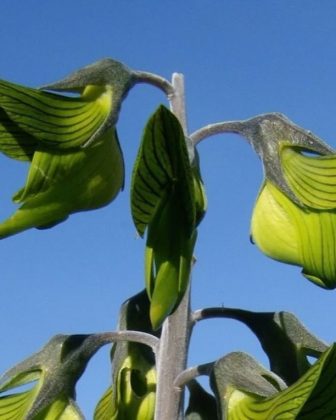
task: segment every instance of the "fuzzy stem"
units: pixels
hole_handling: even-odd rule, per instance
[[[148,72],[142,71],[135,71],[134,74],[134,79],[135,83],[144,83],[149,84],[158,88],[164,92],[168,97],[168,100],[174,93],[174,89],[172,85],[164,78],[156,74]]]
[[[211,319],[216,318],[228,318],[237,320],[242,322],[246,319],[246,315],[249,311],[234,308],[218,307],[211,307],[209,308],[200,309],[195,311],[191,314],[191,320],[193,325],[199,321]]]
[[[174,386],[178,389],[182,390],[184,386],[197,377],[200,376],[204,375],[209,376],[213,368],[214,364],[214,362],[210,362],[205,364],[192,367],[189,368],[180,373],[176,378],[174,384]]]
[[[228,133],[233,133],[237,134],[244,135],[244,131],[246,130],[246,122],[242,121],[230,121],[226,122],[222,122],[218,123],[210,124],[196,131],[189,136],[194,145],[196,145],[204,139],[211,136],[219,134]]]
[[[179,120],[185,135],[189,134],[188,133],[187,121],[186,114],[185,95],[184,82],[184,78],[182,74],[177,73],[173,73],[172,79],[172,83],[174,90],[172,94],[168,98],[170,101],[170,106],[171,110]]]
[[[163,324],[156,364],[157,372],[157,388],[156,397],[155,420],[174,420],[183,418],[183,391],[173,385],[176,378],[186,367],[191,328],[190,317],[190,290],[188,287],[181,302],[176,310],[167,318]],[[174,73],[173,80],[174,93],[169,98],[172,111],[179,120],[185,133],[187,132],[184,92],[183,75]]]
[[[156,353],[159,343],[159,339],[153,335],[144,332],[127,330],[118,330],[120,331],[102,333],[97,335],[98,339],[105,343],[125,341],[134,342],[146,345],[152,348],[153,352]]]

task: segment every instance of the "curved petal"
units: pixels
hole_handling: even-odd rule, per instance
[[[236,353],[232,353],[217,361],[212,372],[212,385],[221,405],[222,417],[231,420],[252,419],[256,420],[277,419],[334,419],[336,414],[336,377],[335,373],[336,361],[335,343],[321,356],[301,378],[288,388],[275,390],[272,386],[276,383],[271,373],[264,368],[248,355]]]
[[[31,144],[30,136],[39,141],[34,146],[40,148],[53,148],[58,149],[75,148],[87,143],[104,124],[109,115],[112,104],[112,91],[110,86],[94,86],[88,85],[83,91],[81,97],[72,97],[60,95],[22,86],[5,81],[0,81],[0,107],[2,111],[0,115],[0,149],[8,152],[10,144],[13,149],[24,149],[25,145],[22,136],[22,131],[28,134],[28,145]],[[1,127],[12,133],[12,137],[1,135]],[[11,124],[7,125],[10,119]]]
[[[280,152],[281,160],[285,178],[293,192],[304,205],[317,209],[336,209],[336,155],[318,156],[310,156],[304,155],[303,149],[287,146],[282,147]]]
[[[123,187],[124,181],[124,163],[115,130],[112,128],[104,134],[102,141],[92,146],[78,151],[60,154],[54,154],[46,152],[36,152],[29,173],[26,186],[14,196],[15,201],[23,203],[21,207],[10,217],[0,224],[0,239],[33,227],[43,228],[52,226],[64,220],[72,213],[99,208],[109,204]]]
[[[336,212],[332,210],[318,210],[302,209],[290,200],[277,188],[269,182],[266,182],[261,190],[254,209],[251,225],[251,233],[253,240],[262,251],[271,258],[287,263],[303,267],[303,274],[310,280],[322,287],[331,289],[336,287]]]
[[[104,393],[102,397],[100,399],[95,409],[94,414],[94,420],[113,420],[114,418],[114,412],[113,395],[112,386],[110,386]]]
[[[38,145],[37,139],[30,135],[13,122],[0,106],[0,151],[9,157],[15,159],[23,161],[30,161]]]

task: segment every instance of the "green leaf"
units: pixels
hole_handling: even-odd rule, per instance
[[[207,207],[207,199],[205,189],[201,175],[200,171],[198,154],[195,148],[195,157],[194,161],[192,165],[193,179],[195,195],[196,213],[196,220],[197,226],[201,221],[206,213]]]
[[[283,383],[273,374],[264,369],[250,357],[241,353],[233,353],[216,362],[212,375],[212,385],[221,405],[222,418],[230,420],[252,418],[256,420],[266,420],[275,418],[288,419],[312,419],[333,418],[336,413],[336,376],[335,372],[336,364],[336,346],[332,345],[319,359],[299,380],[286,389]]]
[[[192,260],[192,255],[196,237],[196,227],[202,212],[200,206],[204,207],[205,203],[199,173],[190,162],[186,140],[182,129],[176,117],[166,107],[160,106],[147,123],[133,172],[131,191],[131,206],[133,219],[138,232],[142,236],[148,227],[145,257],[145,273],[146,289],[151,301],[150,317],[154,328],[159,328],[164,320],[174,309],[183,296],[188,283]]]

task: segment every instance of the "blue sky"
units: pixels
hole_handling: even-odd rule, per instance
[[[1,45],[0,78],[31,86],[39,86],[61,78],[71,71],[104,57],[112,57],[135,69],[147,70],[170,78],[173,71],[185,74],[189,132],[212,122],[248,118],[261,113],[279,111],[336,147],[335,125],[336,99],[336,5],[333,0],[287,0],[167,1],[113,0],[59,0],[54,2],[2,0],[0,6],[0,39]],[[46,231],[32,230],[2,241],[0,245],[2,302],[0,320],[1,344],[0,371],[3,371],[38,349],[56,333],[81,333],[113,330],[117,322],[119,306],[123,301],[143,288],[143,257],[144,241],[138,238],[131,220],[129,206],[130,175],[144,124],[159,103],[166,103],[166,98],[152,87],[141,85],[134,88],[124,102],[118,125],[119,136],[126,160],[126,182],[124,191],[113,204],[99,211],[74,215],[65,223]],[[262,180],[262,167],[257,157],[244,139],[233,135],[214,137],[200,144],[201,165],[209,202],[208,212],[200,227],[196,250],[197,262],[193,275],[193,308],[222,305],[261,311],[287,310],[293,312],[316,334],[327,341],[335,340],[336,292],[319,289],[301,276],[299,268],[284,265],[266,258],[248,241],[251,212]],[[266,364],[266,360],[256,340],[248,330],[235,322],[215,320],[201,323],[195,330],[191,345],[190,365],[210,361],[234,350],[247,351]],[[108,353],[107,348],[93,359],[78,389],[78,398],[87,418],[91,418],[95,403],[109,382]],[[24,184],[27,166],[1,156],[0,218],[4,219],[14,210],[10,197]]]

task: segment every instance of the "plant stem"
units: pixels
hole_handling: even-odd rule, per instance
[[[157,382],[155,420],[174,420],[183,418],[183,391],[179,388],[174,386],[175,379],[186,367],[191,327],[190,318],[190,288],[187,288],[186,292],[181,302],[176,310],[165,321],[163,325],[158,351],[156,356]],[[171,109],[179,120],[185,133],[187,133],[186,114],[185,109],[184,90],[183,75],[174,73],[172,80],[174,91],[169,97]]]
[[[168,420],[183,419],[183,391],[174,385],[176,377],[185,369],[186,365],[190,332],[189,313],[190,315],[189,302],[189,290],[187,290],[183,299],[178,307],[173,314],[168,317],[163,324],[159,347],[156,360],[157,376],[157,392],[156,397],[155,420]]]
[[[204,139],[211,136],[219,134],[228,133],[233,133],[243,135],[246,126],[246,122],[242,121],[228,121],[226,122],[222,122],[218,123],[210,124],[196,131],[190,135],[190,139],[195,146]]]
[[[173,73],[172,80],[172,85],[174,89],[172,93],[168,98],[170,101],[170,106],[171,110],[179,120],[185,135],[187,135],[188,131],[186,113],[185,99],[184,78],[182,74],[177,73]]]
[[[243,314],[247,312],[243,310],[223,307],[212,307],[210,308],[206,308],[197,310],[192,313],[191,318],[194,323],[204,320],[216,318],[230,318],[240,320],[243,318]]]
[[[189,368],[180,373],[176,378],[174,383],[175,387],[180,388],[182,388],[181,389],[191,381],[197,377],[200,376],[204,375],[209,376],[213,368],[214,364],[214,362],[210,362],[205,364],[192,367]]]
[[[156,353],[159,343],[159,339],[153,335],[144,332],[127,330],[118,330],[120,331],[111,332],[96,334],[97,340],[103,343],[107,344],[113,342],[127,341],[132,342],[140,343],[148,346],[152,348],[153,352]]]
[[[172,85],[164,78],[156,74],[148,72],[142,71],[134,71],[134,75],[135,83],[144,83],[149,84],[158,88],[161,90],[170,98],[171,95],[173,95],[174,89]]]

